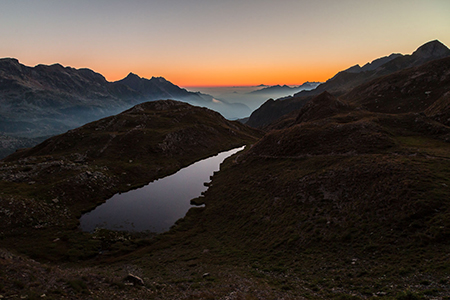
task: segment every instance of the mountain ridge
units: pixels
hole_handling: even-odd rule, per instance
[[[284,115],[302,107],[306,103],[313,97],[326,91],[336,96],[343,95],[359,85],[383,76],[387,75],[409,68],[419,66],[427,62],[450,56],[450,49],[437,40],[433,40],[424,44],[419,47],[410,55],[402,55],[392,54],[386,57],[379,58],[364,66],[367,69],[364,71],[357,65],[338,73],[324,83],[320,84],[316,89],[309,91],[302,91],[290,97],[284,98],[271,103],[269,111],[268,106],[264,104],[259,108],[253,112],[246,124],[255,127],[261,128],[268,125]],[[376,68],[372,70],[372,64],[376,64]]]
[[[9,124],[0,128],[3,133],[10,135],[26,137],[32,137],[57,134],[67,130],[112,114],[116,114],[141,102],[164,99],[174,99],[212,108],[229,114],[233,117],[240,117],[231,114],[239,109],[248,110],[244,105],[234,105],[221,100],[218,106],[211,96],[198,93],[190,92],[175,85],[162,77],[152,77],[152,79],[145,79],[131,73],[123,79],[115,82],[110,82],[102,75],[86,68],[78,69],[70,67],[65,67],[60,64],[46,65],[41,64],[34,67],[29,67],[22,64],[16,58],[1,58],[0,63],[0,116],[3,122]]]

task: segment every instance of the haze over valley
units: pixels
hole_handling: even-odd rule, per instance
[[[270,98],[275,99],[290,96],[303,90],[310,90],[315,88],[321,83],[317,82],[306,82],[303,84],[293,86],[283,85],[274,85],[270,86],[262,84],[257,86],[227,86],[197,87],[193,86],[185,88],[192,91],[198,91],[202,93],[211,95],[218,99],[224,99],[232,103],[239,103],[244,104],[249,107],[251,111],[253,111]]]

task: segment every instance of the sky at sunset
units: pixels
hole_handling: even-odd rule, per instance
[[[409,54],[426,42],[436,39],[450,47],[450,0],[288,0],[119,0],[15,0],[0,0],[0,57],[14,57],[27,66],[58,63],[76,68],[89,68],[104,75],[110,81],[119,80],[132,71],[142,77],[162,76],[180,86],[283,84],[295,85],[308,81],[324,81],[339,71],[356,64],[362,65],[378,57],[394,53]]]

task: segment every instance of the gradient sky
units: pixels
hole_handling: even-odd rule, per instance
[[[87,67],[102,74],[110,81],[121,79],[131,72],[146,78],[161,76],[180,86],[283,84],[300,84],[306,81],[324,81],[339,71],[356,64],[362,65],[378,57],[387,55],[393,52],[407,54],[411,53],[419,46],[431,40],[437,39],[450,47],[450,0],[259,0],[75,0],[0,0],[0,57],[15,57],[22,63],[29,66],[58,63],[77,68]]]

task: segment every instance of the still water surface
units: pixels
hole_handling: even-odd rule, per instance
[[[113,230],[136,231],[148,231],[160,233],[166,231],[179,219],[185,216],[186,212],[191,208],[190,200],[199,196],[207,189],[203,184],[210,181],[210,177],[214,171],[218,171],[220,165],[224,159],[243,149],[245,147],[240,147],[197,162],[187,167],[180,170],[174,174],[152,182],[141,188],[115,195],[104,203],[96,208],[92,211],[85,214],[80,218],[80,226],[83,231],[94,231],[97,227]]]

